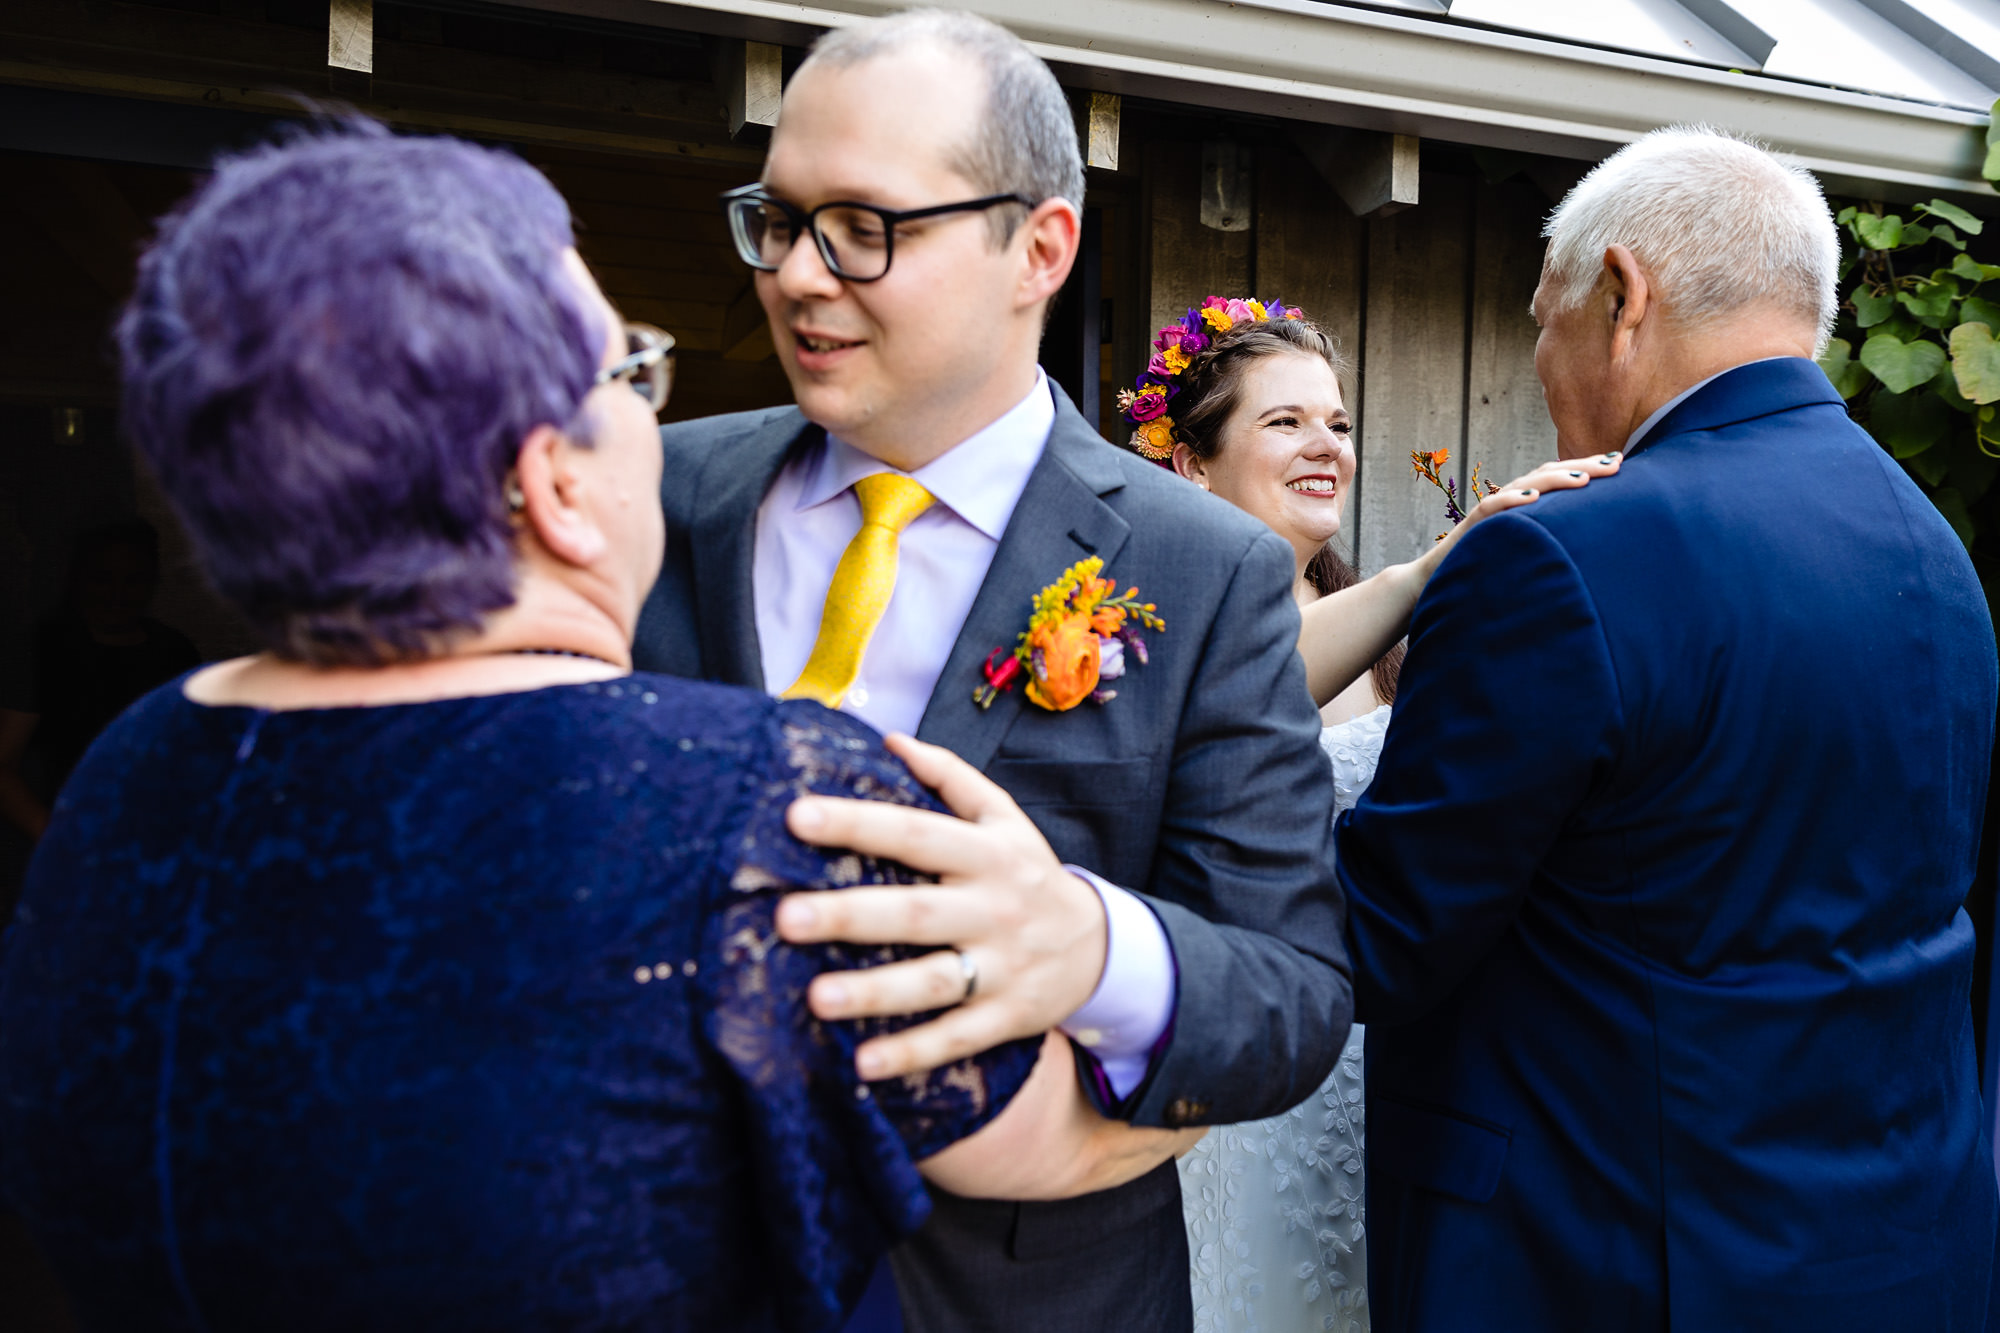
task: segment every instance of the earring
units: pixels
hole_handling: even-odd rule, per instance
[[[503,493],[506,504],[510,513],[520,514],[526,507],[525,496],[516,477],[510,475],[506,480]]]

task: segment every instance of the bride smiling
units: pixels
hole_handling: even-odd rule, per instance
[[[1402,654],[1400,641],[1422,587],[1465,530],[1479,519],[1616,470],[1616,459],[1550,464],[1489,497],[1422,557],[1364,579],[1334,550],[1358,467],[1353,424],[1341,385],[1350,369],[1333,339],[1292,307],[1212,297],[1180,323],[1166,327],[1138,391],[1121,396],[1137,450],[1258,518],[1291,544],[1296,556],[1295,597],[1302,610],[1300,649],[1325,726],[1322,735],[1336,790],[1336,814],[1352,807],[1371,780],[1387,733]],[[1197,1333],[1291,1333],[1308,1329],[1368,1333],[1364,1174],[1363,1028],[1357,1022],[1333,1071],[1315,1095],[1282,1116],[1212,1130],[1180,1160]]]

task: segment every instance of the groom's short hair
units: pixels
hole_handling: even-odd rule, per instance
[[[1543,232],[1548,239],[1543,298],[1556,313],[1576,306],[1597,282],[1608,245],[1628,246],[1658,290],[1658,298],[1675,319],[1696,325],[1753,305],[1774,305],[1815,321],[1822,346],[1837,314],[1838,235],[1819,185],[1808,170],[1753,143],[1704,126],[1676,126],[1653,131],[1599,164],[1556,206]]]
[[[801,70],[818,63],[846,67],[927,43],[964,56],[977,65],[986,78],[986,106],[974,139],[949,150],[950,165],[985,194],[1018,193],[1037,201],[1060,197],[1083,209],[1085,177],[1076,126],[1065,95],[1050,69],[1018,38],[994,22],[969,12],[934,9],[914,9],[828,31],[813,45]],[[988,215],[996,244],[1005,244],[1023,218],[1016,208],[998,208]]]

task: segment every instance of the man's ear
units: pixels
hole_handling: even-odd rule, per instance
[[[1615,356],[1622,355],[1640,326],[1649,314],[1652,303],[1649,280],[1630,249],[1622,245],[1614,244],[1607,247],[1604,258],[1604,280],[1612,299],[1612,334]]]
[[[1195,483],[1205,490],[1210,489],[1204,461],[1185,443],[1175,443],[1171,461],[1174,469],[1180,476]]]
[[[541,545],[559,561],[583,568],[597,561],[608,548],[608,542],[587,504],[589,491],[586,473],[578,466],[583,448],[546,423],[531,430],[518,453],[514,475],[521,502],[514,513],[517,526],[532,532]]]
[[[1024,242],[1024,265],[1019,295],[1020,303],[1026,308],[1053,300],[1067,279],[1080,248],[1080,217],[1075,205],[1061,198],[1046,200],[1032,210],[1020,229]]]

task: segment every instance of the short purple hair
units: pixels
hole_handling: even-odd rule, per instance
[[[514,600],[515,550],[503,484],[525,436],[539,424],[570,425],[601,361],[604,334],[561,261],[573,238],[567,204],[541,174],[511,154],[444,137],[396,137],[374,122],[350,122],[220,162],[211,180],[164,221],[139,266],[135,292],[119,323],[126,424],[182,518],[211,578],[279,656],[320,664],[372,664],[425,656]]]

